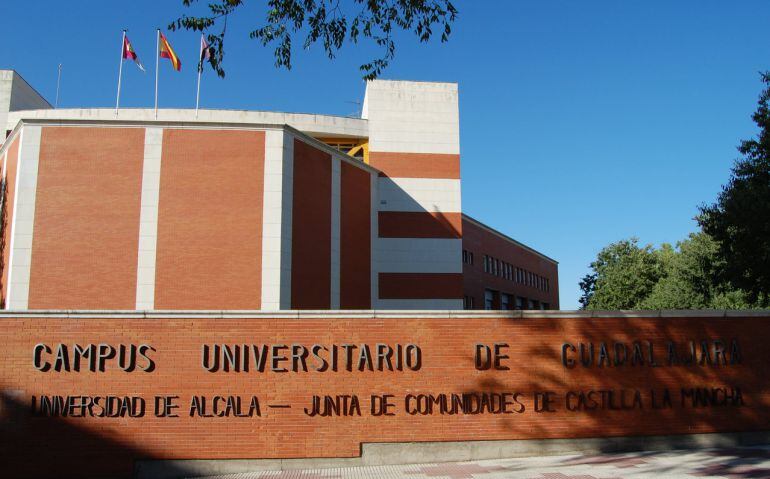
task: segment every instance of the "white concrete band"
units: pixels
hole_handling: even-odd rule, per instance
[[[28,309],[29,288],[32,253],[32,244],[40,148],[40,141],[42,128],[38,126],[26,126],[21,132],[19,148],[15,197],[12,223],[9,262],[9,272],[6,305],[7,309]]]
[[[341,220],[340,216],[341,212],[341,160],[337,155],[333,155],[331,159],[331,259],[330,263],[331,285],[330,291],[331,297],[330,305],[331,309],[340,309],[340,234]]]
[[[137,271],[136,298],[136,310],[154,310],[158,217],[161,165],[163,133],[163,128],[145,128],[145,135],[140,214]]]
[[[369,120],[369,146],[371,151],[385,152],[460,154],[458,92],[457,83],[442,83],[375,80],[367,83],[362,117]]]
[[[460,260],[462,253],[462,239],[410,238],[379,238],[377,242],[377,268],[378,272],[397,273],[462,273],[462,264]]]
[[[379,198],[378,207],[380,211],[419,212],[461,212],[461,187],[459,179],[400,178],[379,177]]]

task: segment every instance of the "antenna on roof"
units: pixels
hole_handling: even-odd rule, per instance
[[[62,64],[60,62],[58,65],[58,74],[57,78],[56,95],[55,104],[54,108],[58,108],[59,98],[60,84],[62,68]]]
[[[360,117],[361,113],[361,110],[362,102],[358,101],[348,101],[344,102],[347,103],[357,105],[356,109],[347,116],[356,117]]]

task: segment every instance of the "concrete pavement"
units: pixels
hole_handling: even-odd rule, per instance
[[[357,479],[361,478],[414,479],[432,478],[441,479],[491,479],[512,478],[535,479],[579,479],[704,478],[755,479],[770,478],[770,446],[757,447],[651,452],[640,452],[617,454],[545,456],[465,462],[340,468],[326,469],[270,471],[211,476],[206,479]]]

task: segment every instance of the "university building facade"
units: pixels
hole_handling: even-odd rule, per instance
[[[408,309],[431,310],[483,309],[559,309],[557,262],[462,213],[461,202],[458,90],[456,84],[377,80],[368,83],[361,118],[251,111],[189,110],[153,109],[54,109],[14,71],[0,71],[0,124],[8,125],[0,153],[3,183],[2,300],[4,309],[169,310]]]

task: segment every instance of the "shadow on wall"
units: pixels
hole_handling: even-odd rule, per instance
[[[104,432],[74,425],[69,419],[33,416],[26,398],[5,391],[0,397],[0,467],[3,477],[24,478],[65,478],[106,477],[125,478],[134,477],[134,460],[159,459],[151,453],[126,442],[120,441]],[[179,466],[169,465],[166,470],[171,477],[185,477],[193,474]],[[67,443],[66,453],[61,452],[61,448],[51,447],[58,443]]]
[[[695,318],[605,318],[571,318],[568,325],[561,319],[539,318],[537,339],[529,340],[523,333],[507,341],[509,357],[517,360],[504,375],[497,371],[482,375],[465,393],[522,391],[527,399],[527,414],[513,414],[502,420],[509,437],[532,439],[568,438],[625,438],[621,440],[598,440],[587,448],[596,452],[614,452],[648,449],[675,449],[703,447],[703,443],[688,435],[704,433],[743,433],[716,438],[711,447],[728,447],[754,444],[766,436],[751,433],[770,430],[770,394],[763,368],[770,359],[768,351],[755,347],[764,341],[756,336],[768,336],[764,331],[751,328],[744,318],[710,318],[705,321]],[[713,362],[713,340],[721,340],[729,349],[732,338],[741,341],[741,363],[720,365],[681,364],[689,351],[689,342],[694,340],[699,364],[701,355],[701,341],[707,340]],[[562,364],[562,346],[566,341],[578,348],[580,343],[594,343],[593,365],[583,367],[579,349],[570,356],[578,363],[570,369]],[[625,365],[599,365],[599,345],[603,341],[609,347],[616,342],[626,344],[629,348]],[[531,410],[533,392],[552,392],[556,394],[555,411],[535,413]],[[601,394],[594,394],[597,404],[578,394],[613,390],[612,406],[602,407]],[[641,343],[646,365],[630,365],[634,341]],[[669,340],[676,342],[680,364],[669,367],[667,344]],[[737,387],[741,390],[742,400],[738,403],[722,400]],[[503,323],[533,322],[534,318],[500,318]],[[648,343],[653,342],[656,367],[649,364]],[[641,405],[632,408],[635,391],[641,394]],[[669,389],[671,402],[668,407],[663,399],[664,389]],[[566,409],[565,395],[572,391],[570,406],[573,410]],[[715,389],[725,389],[725,393],[711,394]],[[614,353],[610,351],[610,362],[614,361]],[[731,323],[740,326],[734,332]],[[469,356],[470,368],[475,358]],[[586,360],[590,357],[586,346]],[[622,389],[626,395],[621,401]]]
[[[447,213],[439,210],[440,206],[436,204],[431,205],[431,210],[426,209],[425,200],[419,201],[406,191],[393,179],[382,174],[378,177],[379,185],[379,204],[373,206],[386,215],[378,215],[380,237],[385,238],[405,237],[410,238],[431,237],[449,239],[462,239],[461,214],[458,207],[456,212]],[[414,236],[396,235],[389,232],[406,231],[416,232]],[[389,217],[390,213],[396,213],[396,215]]]
[[[6,229],[8,226],[8,209],[7,202],[8,196],[6,179],[2,179],[0,186],[0,291],[2,291],[3,287],[7,290],[7,285],[3,285],[3,275],[6,270],[5,257],[5,253],[7,246],[5,236]],[[6,299],[4,294],[0,298],[0,309],[5,309],[5,305]]]

